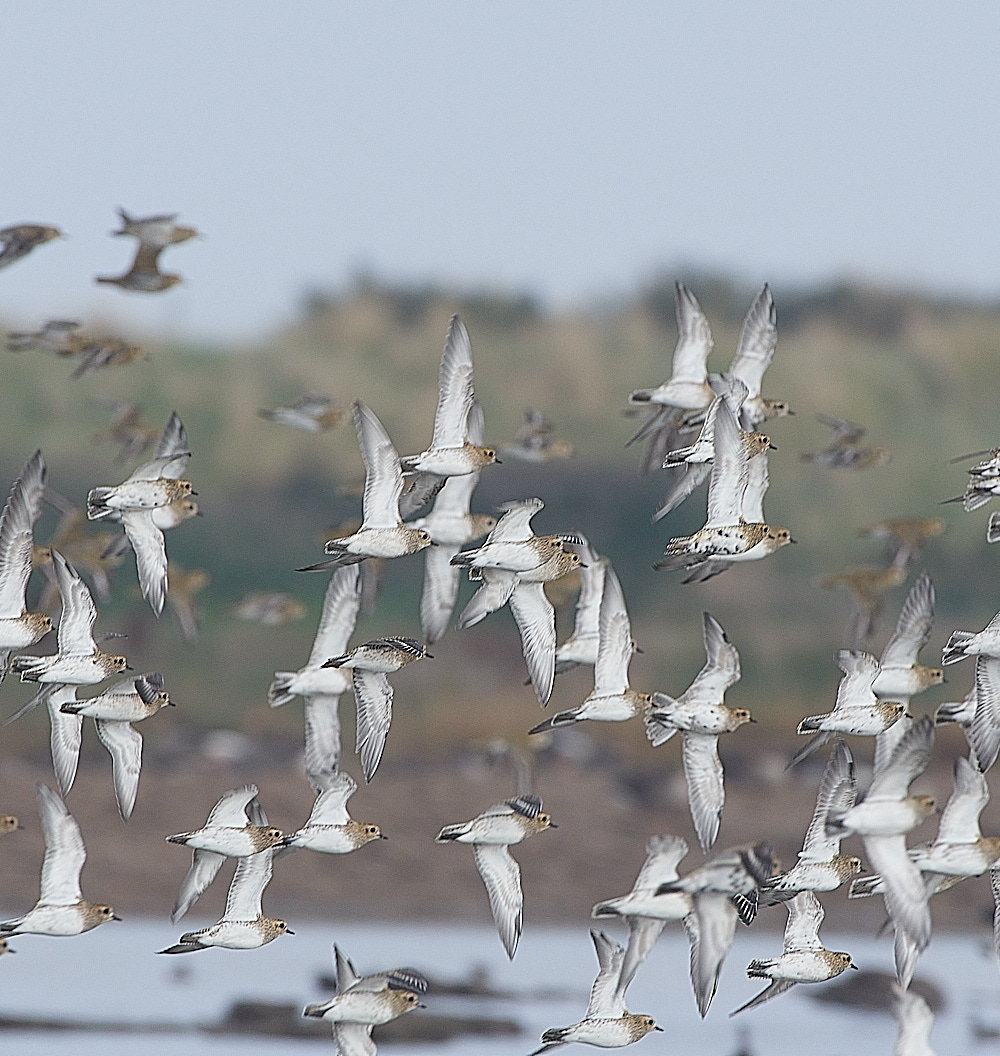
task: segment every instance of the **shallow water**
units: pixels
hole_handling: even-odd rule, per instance
[[[440,1044],[386,1044],[381,1047],[395,1056],[425,1056],[432,1051],[452,1056],[506,1056],[533,1051],[543,1030],[581,1019],[596,971],[596,958],[586,929],[530,927],[522,937],[515,963],[509,963],[492,928],[437,925],[297,924],[295,936],[282,937],[256,952],[213,950],[175,957],[153,956],[185,930],[158,923],[132,921],[104,926],[77,939],[15,938],[16,956],[0,957],[0,1009],[4,1015],[138,1023],[202,1024],[220,1020],[234,1000],[288,1001],[300,1006],[327,996],[317,985],[316,975],[331,972],[331,942],[340,942],[361,972],[410,964],[438,979],[458,981],[480,966],[495,989],[513,992],[511,999],[462,999],[427,995],[428,1008],[439,1012],[507,1018],[521,1023],[521,1037],[463,1038]],[[706,1021],[697,1016],[688,978],[688,946],[681,932],[665,932],[629,990],[629,1008],[654,1015],[667,1033],[649,1035],[635,1052],[732,1056],[742,1039],[758,1056],[841,1056],[892,1052],[896,1031],[891,1016],[821,1004],[809,999],[807,985],[732,1020],[727,1015],[761,989],[761,980],[748,980],[743,969],[751,958],[780,953],[781,933],[740,930]],[[938,935],[920,961],[917,974],[941,987],[948,1003],[935,1022],[932,1042],[939,1055],[1000,1051],[1000,1043],[975,1040],[972,1023],[1000,1024],[1000,970],[984,938]],[[247,1051],[273,1056],[332,1051],[332,1042],[176,1034],[18,1031],[0,1033],[0,1049],[23,1056],[70,1052],[75,1056],[246,1056]],[[892,942],[827,934],[826,947],[850,951],[861,968],[892,971]],[[620,939],[622,930],[606,929]]]

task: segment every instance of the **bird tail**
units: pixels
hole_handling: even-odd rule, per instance
[[[291,702],[296,694],[289,692],[289,685],[295,676],[296,672],[276,672],[268,691],[268,700],[271,707],[276,708]]]
[[[971,632],[956,630],[950,636],[944,648],[942,661],[945,665],[957,662],[963,659],[968,655],[965,650],[966,645],[975,635]]]
[[[747,975],[751,978],[770,978],[766,971],[773,968],[776,962],[771,959],[755,959],[750,962],[747,968]]]
[[[114,488],[110,487],[95,487],[89,491],[87,498],[88,506],[103,506],[106,502],[107,498],[113,493]]]
[[[973,489],[968,491],[962,496],[958,497],[962,501],[965,512],[972,512],[989,502],[992,497],[991,492],[985,492]]]
[[[995,543],[1000,541],[1000,514],[996,513],[991,514],[988,524],[986,538],[988,543]]]
[[[854,879],[851,883],[848,894],[848,898],[859,898],[866,897],[880,893],[884,891],[884,887],[881,876],[878,874],[871,875]]]
[[[666,742],[677,733],[677,727],[671,725],[661,717],[657,712],[653,712],[645,719],[646,735],[653,747],[658,747]]]
[[[940,705],[935,713],[935,725],[943,725],[954,722],[958,722],[966,707],[965,701],[962,702],[947,702]]]
[[[758,891],[755,887],[750,893],[745,895],[738,893],[732,895],[730,900],[737,912],[740,920],[744,925],[749,927],[755,919],[759,906],[759,896]]]

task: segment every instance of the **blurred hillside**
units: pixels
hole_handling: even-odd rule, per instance
[[[421,450],[430,439],[441,349],[449,316],[458,310],[469,328],[489,443],[512,438],[527,406],[544,412],[576,450],[573,458],[535,467],[510,460],[484,473],[473,506],[484,511],[502,501],[536,494],[546,501],[535,530],[580,530],[613,561],[623,583],[641,653],[632,664],[632,685],[678,694],[703,663],[700,612],[713,612],[743,656],[743,677],[727,700],[750,708],[766,729],[790,733],[798,716],[828,709],[839,678],[833,652],[847,643],[848,596],[811,585],[817,575],[882,560],[880,542],[859,538],[857,528],[886,517],[942,515],[948,531],[930,543],[922,562],[936,583],[938,620],[924,660],[933,659],[953,627],[983,627],[1000,603],[993,579],[1000,552],[984,543],[988,509],[967,516],[958,505],[938,505],[964,489],[964,467],[948,465],[949,458],[997,444],[995,364],[1000,350],[1000,305],[946,301],[912,293],[849,285],[820,290],[775,290],[780,342],[763,391],[791,402],[796,416],[773,422],[767,519],[790,528],[799,545],[698,586],[650,569],[669,537],[695,530],[705,519],[704,488],[657,526],[649,523],[664,483],[638,474],[639,450],[624,446],[639,423],[622,415],[630,390],[666,380],[675,340],[672,275],[622,303],[569,314],[548,314],[529,296],[393,287],[363,278],[347,293],[310,292],[295,323],[246,347],[183,347],[149,344],[150,360],[71,380],[71,364],[39,353],[3,353],[4,382],[0,389],[0,475],[5,491],[35,446],[43,448],[52,486],[82,506],[88,488],[125,478],[112,446],[91,441],[109,417],[93,400],[112,395],[142,402],[146,421],[161,425],[175,408],[186,425],[194,454],[189,470],[205,515],[168,534],[170,561],[210,572],[211,583],[199,596],[205,618],[197,646],[185,646],[167,611],[158,622],[139,596],[131,555],[121,567],[97,628],[128,633],[124,649],[136,671],[160,669],[178,706],[145,727],[150,762],[193,744],[203,732],[225,726],[248,734],[271,753],[294,755],[301,743],[301,707],[269,710],[265,694],[275,669],[297,669],[308,657],[327,576],[291,571],[320,557],[322,530],[360,514],[360,501],[337,493],[361,477],[362,465],[350,419],[329,434],[311,435],[258,418],[256,409],[288,402],[307,389],[367,402],[382,419],[401,454]],[[502,735],[521,742],[540,712],[525,677],[516,628],[505,611],[466,632],[453,631],[434,647],[435,657],[396,676],[396,711],[383,766],[447,752],[464,740]],[[389,633],[417,635],[422,559],[394,561],[373,612],[362,620],[355,641]],[[726,370],[754,290],[714,275],[685,276],[712,324],[716,345],[708,369]],[[830,437],[817,412],[865,424],[871,443],[891,450],[891,463],[861,472],[827,470],[801,463],[798,453],[823,448]],[[307,606],[306,618],[274,628],[236,621],[228,606],[251,590],[289,591]],[[639,725],[586,731],[644,766],[659,764]],[[47,753],[47,723],[38,712],[4,730],[4,752]],[[964,695],[972,680],[971,664],[949,669],[950,684],[915,701],[918,710]],[[558,678],[549,711],[578,704],[591,686],[589,671]],[[888,595],[876,647],[881,650],[912,577]],[[30,688],[8,678],[0,691],[0,710],[9,714],[28,697]],[[558,614],[560,640],[572,627],[572,602]],[[47,511],[36,535],[47,540],[57,518]],[[352,736],[353,706],[345,706],[345,744]]]

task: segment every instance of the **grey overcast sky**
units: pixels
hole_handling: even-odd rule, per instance
[[[57,224],[69,235],[0,273],[0,317],[33,325],[53,316],[117,318],[135,327],[214,339],[258,336],[293,314],[306,287],[342,287],[360,268],[399,281],[437,280],[531,290],[556,306],[626,292],[659,270],[683,264],[730,270],[754,282],[795,285],[850,275],[982,296],[1000,292],[1000,144],[1000,4],[774,0],[770,3],[558,0],[360,2],[231,0],[9,0],[0,7],[4,83],[0,115],[0,224],[33,220]],[[178,211],[207,237],[166,251],[161,264],[187,281],[165,294],[141,295],[93,285],[93,275],[125,271],[133,243],[108,237],[119,203],[135,213]]]

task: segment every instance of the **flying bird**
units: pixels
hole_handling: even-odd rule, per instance
[[[469,417],[475,400],[471,346],[467,331],[456,314],[450,321],[439,372],[439,396],[430,448],[417,455],[401,459],[403,472],[429,473],[441,477],[462,476],[496,462],[496,450],[469,441]]]
[[[336,669],[351,669],[357,710],[356,747],[366,781],[370,781],[378,766],[383,752],[392,717],[393,689],[386,676],[414,661],[431,656],[423,644],[413,639],[401,637],[387,637],[370,641],[354,648],[346,654],[328,659],[323,666]]]
[[[307,663],[296,672],[276,671],[268,693],[270,707],[281,707],[301,695],[305,704],[305,768],[314,790],[321,791],[338,772],[341,746],[340,737],[339,702],[340,695],[352,687],[352,678],[342,668],[325,666],[328,659],[344,654],[357,619],[361,601],[358,565],[346,565],[333,573],[325,595],[319,624]]]
[[[557,828],[547,813],[541,812],[542,800],[536,795],[527,793],[494,805],[469,822],[444,826],[436,838],[437,843],[459,842],[472,844],[475,863],[488,892],[491,909],[499,935],[510,959],[514,956],[522,928],[523,902],[519,867],[508,851],[508,847],[548,828]]]
[[[29,459],[13,486],[0,518],[0,682],[7,672],[13,652],[35,644],[52,629],[52,618],[43,612],[28,613],[24,595],[32,567],[33,535],[34,525],[40,513],[45,489],[46,465],[39,449]]]
[[[191,847],[193,851],[192,864],[183,882],[171,914],[173,924],[180,919],[214,879],[226,857],[243,858],[280,845],[285,835],[279,829],[269,826],[263,811],[256,800],[258,789],[256,785],[248,785],[225,793],[211,810],[204,826],[199,829],[166,837],[167,841]]]
[[[322,1019],[332,1024],[334,1038],[339,1056],[376,1056],[376,1047],[371,1038],[373,1026],[386,1023],[413,1009],[422,1007],[420,997],[427,989],[428,983],[422,974],[414,969],[405,967],[361,976],[342,949],[334,944],[334,961],[336,976],[336,994],[332,999],[306,1006],[302,1016]]]
[[[164,954],[175,954],[193,952],[213,946],[235,949],[256,949],[283,934],[295,934],[283,919],[262,916],[262,893],[271,877],[273,849],[269,848],[239,859],[230,888],[225,910],[220,921],[210,927],[183,934],[177,944],[158,952]]]
[[[112,757],[113,777],[117,804],[122,819],[128,821],[136,799],[141,766],[142,736],[131,724],[150,717],[164,707],[173,705],[168,693],[163,689],[163,677],[158,671],[121,681],[98,695],[82,701],[72,700],[61,704],[59,710],[64,714],[93,718],[99,739]]]
[[[621,1047],[634,1043],[653,1030],[663,1031],[651,1016],[631,1013],[626,1009],[624,991],[618,986],[624,955],[623,948],[600,931],[591,930],[591,935],[599,961],[599,973],[593,985],[585,1016],[580,1022],[566,1027],[547,1029],[542,1036],[543,1045],[530,1055],[535,1056],[572,1042],[579,1042],[603,1048]]]
[[[785,992],[798,983],[811,983],[827,981],[849,968],[856,968],[849,953],[830,951],[824,948],[818,932],[824,916],[823,907],[812,891],[804,890],[785,903],[788,910],[788,920],[785,931],[782,954],[775,959],[753,959],[746,970],[749,978],[766,978],[770,980],[767,988],[731,1014],[731,1016],[757,1006]]]
[[[354,417],[361,452],[366,468],[366,477],[363,504],[363,523],[360,529],[350,536],[328,540],[324,549],[332,558],[300,570],[305,571],[323,570],[360,562],[368,558],[394,558],[414,553],[432,544],[431,536],[425,529],[408,527],[402,523],[399,504],[403,486],[402,472],[397,452],[378,418],[364,404],[356,400],[353,405]]]
[[[64,238],[62,231],[56,227],[29,223],[23,223],[0,228],[0,269],[5,268],[25,256],[37,247],[57,238]]]
[[[647,737],[655,747],[668,741],[678,730],[682,731],[683,745],[682,757],[692,818],[703,851],[708,851],[717,838],[724,804],[723,768],[718,752],[718,736],[753,720],[748,710],[731,708],[724,704],[725,691],[741,678],[739,654],[716,619],[706,612],[703,616],[703,631],[706,654],[706,663],[687,689],[676,699],[662,693],[654,693],[652,705],[645,717]]]
[[[285,835],[281,843],[282,847],[303,848],[329,854],[342,854],[351,852],[372,841],[386,838],[381,833],[379,826],[355,821],[348,815],[347,802],[357,789],[357,784],[349,774],[341,772],[330,777],[326,788],[318,794],[306,824],[301,828]]]
[[[651,836],[646,843],[646,858],[631,891],[625,895],[600,902],[593,907],[591,916],[596,919],[619,917],[625,920],[629,929],[629,939],[618,982],[618,991],[623,994],[668,922],[687,921],[694,909],[693,897],[685,891],[673,891],[657,894],[659,886],[679,879],[677,867],[688,851],[688,844],[683,838],[671,835]]]
[[[38,807],[46,849],[41,871],[40,896],[34,907],[25,916],[0,923],[0,935],[35,934],[58,936],[74,936],[90,930],[109,920],[120,920],[110,905],[89,902],[83,899],[80,884],[80,875],[87,855],[79,826],[58,795],[40,783],[37,787]]]

